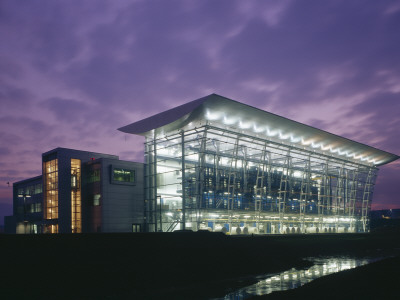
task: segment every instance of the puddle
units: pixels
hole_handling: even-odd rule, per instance
[[[276,291],[282,291],[296,288],[308,283],[317,278],[338,272],[358,267],[382,259],[380,258],[361,258],[329,257],[323,258],[307,258],[306,260],[313,262],[315,264],[308,268],[300,270],[294,269],[294,268],[281,273],[269,274],[259,277],[260,281],[256,283],[233,292],[232,292],[221,298],[213,298],[216,300],[237,300],[246,299],[258,295],[258,296],[269,294]]]

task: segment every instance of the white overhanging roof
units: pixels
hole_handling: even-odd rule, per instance
[[[249,132],[273,141],[281,141],[297,148],[315,151],[331,156],[335,156],[346,160],[364,164],[371,164],[378,166],[386,164],[399,158],[399,156],[351,140],[274,114],[247,105],[215,94],[207,96],[155,115],[117,129],[128,134],[147,135],[154,130],[156,135],[178,130],[192,122],[207,124],[220,124],[231,127],[235,127],[244,132]]]

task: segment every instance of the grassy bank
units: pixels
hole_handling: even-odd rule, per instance
[[[0,283],[1,293],[8,298],[51,299],[124,299],[128,298],[147,299],[172,297],[191,298],[206,298],[210,296],[223,296],[228,288],[248,284],[252,275],[281,271],[304,264],[301,259],[308,256],[329,255],[370,255],[400,247],[399,235],[391,233],[380,234],[313,235],[229,237],[222,234],[204,232],[192,233],[181,232],[175,233],[130,234],[32,235],[0,235],[1,271],[7,278]],[[242,282],[238,282],[237,277],[243,277]]]

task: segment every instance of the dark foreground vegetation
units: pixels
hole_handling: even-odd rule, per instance
[[[386,255],[400,246],[400,235],[396,232],[381,232],[370,234],[346,234],[263,236],[226,236],[222,234],[203,232],[192,233],[186,232],[174,233],[122,234],[38,235],[0,235],[1,272],[4,279],[0,281],[0,299],[198,299],[206,299],[212,297],[221,297],[231,290],[252,283],[254,275],[281,271],[295,267],[305,267],[307,263],[301,259],[305,257],[325,255],[366,256]],[[383,278],[388,275],[383,271],[386,267],[380,267],[372,276],[376,278]],[[352,279],[352,284],[369,282],[362,277],[349,275]],[[399,258],[391,263],[393,270],[399,268]],[[399,273],[393,273],[399,282]],[[341,289],[342,282],[335,289]],[[307,293],[314,293],[311,287]],[[318,295],[321,291],[315,286]]]

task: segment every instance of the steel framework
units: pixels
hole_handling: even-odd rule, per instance
[[[146,157],[147,161],[146,184],[146,222],[148,231],[170,231],[181,229],[220,231],[236,234],[270,234],[344,232],[369,232],[368,214],[378,168],[370,164],[359,163],[299,147],[287,143],[272,141],[255,133],[228,126],[219,126],[210,122],[195,124],[191,123],[173,132],[146,135]]]

